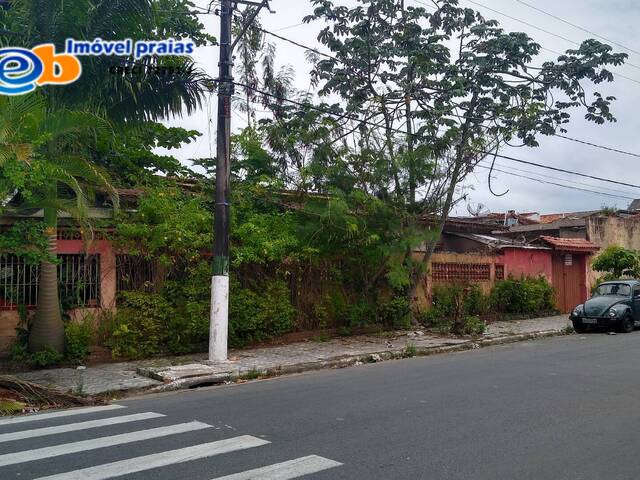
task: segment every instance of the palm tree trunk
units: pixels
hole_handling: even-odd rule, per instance
[[[35,353],[48,347],[63,354],[65,341],[64,326],[60,310],[58,288],[57,265],[48,261],[43,261],[40,266],[37,310],[29,336],[29,350]],[[45,206],[44,217],[48,239],[48,252],[54,258],[57,251],[57,209]]]

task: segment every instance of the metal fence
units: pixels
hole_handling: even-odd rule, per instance
[[[68,308],[79,307],[96,307],[100,305],[100,255],[66,254],[58,256],[59,263],[57,267],[60,299],[63,306]],[[0,254],[0,309],[16,309],[20,304],[29,307],[37,307],[37,302],[39,282],[39,266],[26,264],[22,259],[14,255],[6,254]]]

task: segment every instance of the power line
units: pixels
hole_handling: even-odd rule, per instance
[[[580,42],[570,39],[564,36],[545,29],[529,22],[510,15],[497,10],[487,6],[474,0],[465,0],[470,3],[481,7],[505,17],[530,27],[547,34],[563,40],[577,46],[581,46]],[[637,69],[640,69],[640,66],[627,62],[624,64]]]
[[[564,135],[556,133],[551,135],[561,138],[586,145],[605,150],[626,155],[640,158],[640,154],[630,152],[615,148],[597,144],[574,138]],[[259,30],[266,34],[270,35],[301,48],[305,49],[334,60],[344,64],[344,62],[336,57],[319,51],[318,50],[308,46],[272,32],[263,28],[259,28]],[[471,117],[462,117],[457,115],[451,114],[452,116],[462,118],[468,118],[472,120],[480,120],[484,121],[485,120]],[[639,81],[629,78],[627,79],[640,83]],[[559,54],[561,53],[550,50],[551,52]]]
[[[626,50],[635,54],[640,55],[640,51],[633,49],[585,28],[571,22],[561,17],[546,11],[528,3],[522,0],[515,0],[515,1],[528,7],[550,17],[560,21],[584,32],[599,38],[603,40]]]
[[[611,194],[584,188],[567,185],[540,179],[524,175],[514,173],[498,169],[494,167],[493,170],[494,171],[517,177],[522,178],[540,183],[545,184],[551,185],[568,189],[590,193],[609,197],[618,198],[629,200],[636,200],[632,197],[628,197],[619,195]],[[476,166],[487,170],[491,170],[491,167],[481,165]]]
[[[531,27],[548,34],[558,37],[575,45],[579,45],[577,42],[549,31],[525,21],[499,11],[492,8],[471,0],[466,0],[474,4],[480,6],[500,15]],[[613,75],[635,83],[640,84],[640,80],[632,78],[617,72]],[[541,44],[541,49],[557,55],[563,55],[565,54],[555,50],[544,47]],[[414,0],[420,4],[432,8],[433,7],[420,0]],[[624,64],[639,69],[640,69],[640,66],[629,63]]]
[[[282,36],[270,31],[260,27],[257,27],[257,29],[265,34],[269,35],[294,45],[298,47],[315,53],[322,56],[332,59],[341,63],[345,63],[334,56],[320,51],[312,47],[303,44],[288,38]]]
[[[610,151],[621,154],[635,157],[640,158],[640,154],[635,153],[622,150],[614,148],[601,145],[586,141],[570,137],[560,134],[555,134],[555,136],[568,140],[575,142],[593,147]]]
[[[377,128],[384,128],[380,125],[354,116],[347,115],[311,105],[310,103],[305,103],[279,96],[251,86],[235,81],[230,82],[241,87],[250,89],[266,97],[272,98],[282,102],[290,103],[297,106],[314,110],[346,120],[354,121]],[[486,155],[494,155],[499,158],[536,167],[559,172],[592,179],[603,182],[610,183],[640,189],[640,185],[633,184],[614,180],[551,166],[524,160],[513,157],[486,151],[477,152]],[[394,128],[390,128],[389,130],[404,135],[408,132]]]
[[[544,178],[582,186],[589,187],[625,195],[634,195],[632,192],[605,187],[604,186],[591,184],[554,176],[519,168],[498,163],[494,164],[500,168],[506,168],[512,171],[535,175]],[[492,164],[491,160],[487,159],[484,159],[479,162],[486,164]]]
[[[515,162],[534,166],[563,173],[589,178],[600,181],[640,189],[640,185],[637,185],[613,180],[587,174],[581,173],[537,163],[499,154],[483,151],[482,153],[489,155],[493,155],[503,159]]]

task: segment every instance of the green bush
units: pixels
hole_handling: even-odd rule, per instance
[[[273,336],[289,332],[294,328],[295,311],[290,301],[290,290],[283,281],[274,281],[259,293],[247,288],[235,288],[234,293],[230,298],[229,333],[229,344],[235,347],[242,346],[255,342],[263,341]]]
[[[489,299],[483,292],[479,285],[456,284],[450,285],[437,285],[433,287],[432,294],[432,305],[431,312],[427,315],[432,318],[440,318],[449,317],[455,315],[456,302],[458,298],[462,300],[464,313],[468,315],[481,315],[487,313],[489,309]]]
[[[497,282],[491,293],[490,299],[492,311],[500,313],[519,314],[534,314],[555,311],[554,298],[554,292],[553,288],[543,276],[539,278],[528,278],[519,280],[509,279]]]
[[[57,352],[50,347],[46,347],[44,350],[38,352],[31,355],[30,361],[32,366],[38,368],[44,368],[58,364],[63,360],[64,356],[63,354]]]
[[[480,317],[474,316],[467,316],[464,320],[462,331],[460,333],[464,335],[474,335],[472,336],[482,335],[486,330],[486,325],[484,321]]]
[[[94,330],[92,320],[91,318],[87,318],[78,322],[68,322],[65,326],[66,348],[66,358],[73,361],[82,362],[89,354],[89,349],[94,336]]]
[[[378,304],[377,313],[378,322],[388,327],[399,329],[409,329],[411,326],[411,311],[409,302],[406,297],[396,297],[391,300],[386,302],[382,302]]]
[[[17,340],[11,344],[9,353],[9,357],[12,361],[24,363],[31,363],[31,356],[28,350],[27,344]]]
[[[118,310],[111,334],[111,338],[107,340],[106,345],[111,348],[114,357],[122,357],[134,359],[152,356],[162,352],[168,343],[168,339],[178,333],[169,328],[169,320],[173,314],[173,308],[162,295],[143,292],[124,292],[122,296],[122,300]]]

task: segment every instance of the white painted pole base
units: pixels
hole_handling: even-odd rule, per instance
[[[212,282],[210,324],[209,359],[210,362],[226,362],[228,359],[228,323],[229,301],[229,276],[212,276]]]

